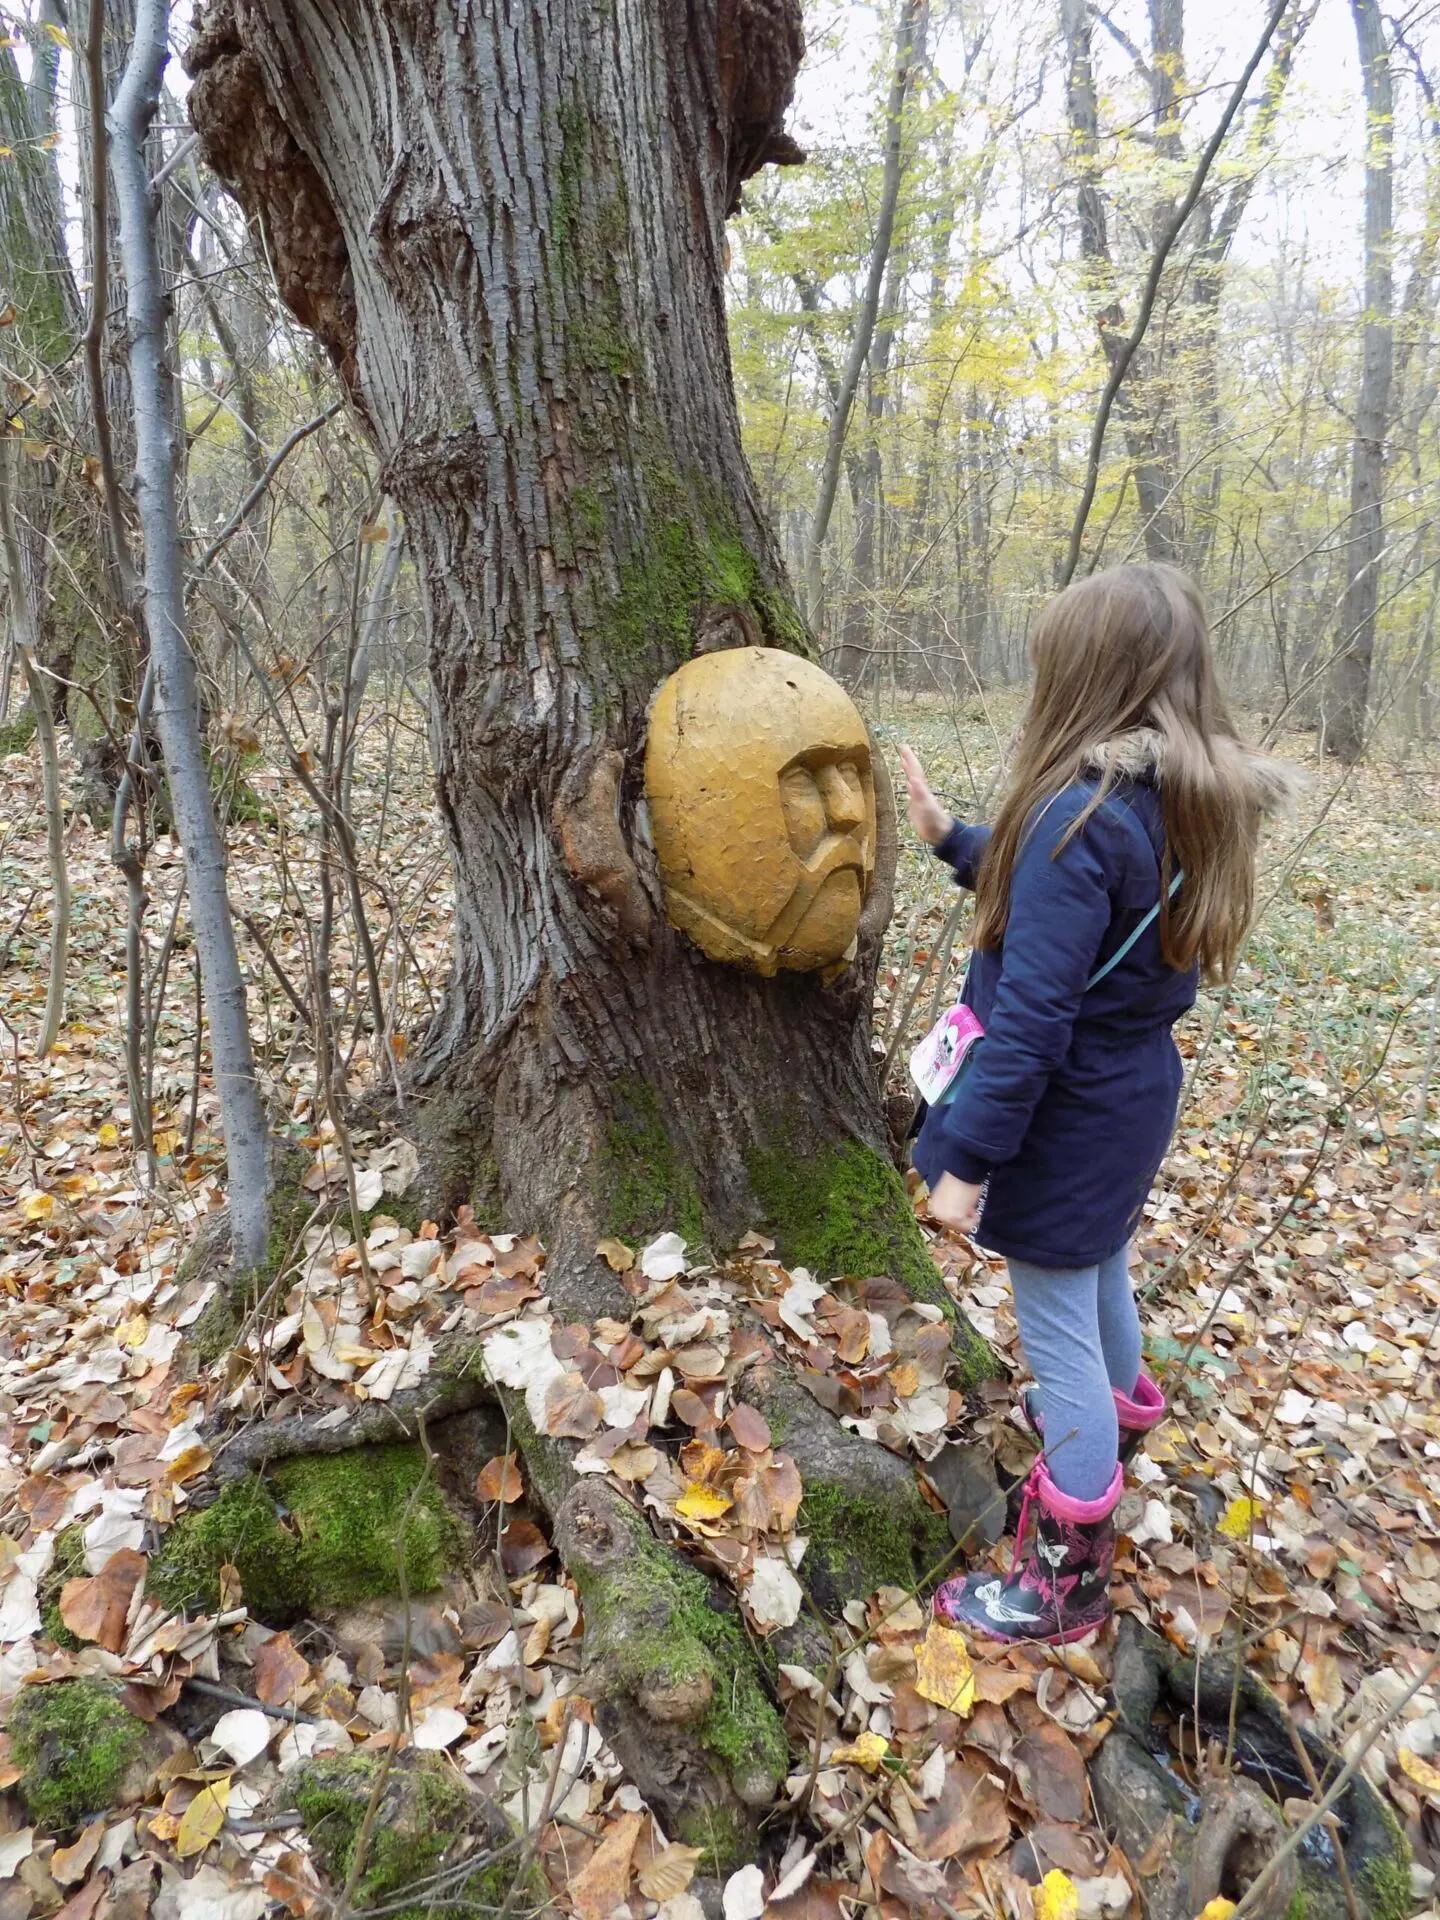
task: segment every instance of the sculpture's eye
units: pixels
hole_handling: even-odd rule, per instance
[[[791,846],[800,859],[809,859],[827,833],[827,806],[815,776],[804,766],[795,766],[785,771],[780,780],[781,805]]]

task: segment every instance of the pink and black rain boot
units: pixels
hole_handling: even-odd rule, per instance
[[[1128,1464],[1138,1450],[1144,1436],[1158,1424],[1167,1411],[1167,1404],[1161,1389],[1149,1375],[1141,1371],[1132,1396],[1112,1388],[1119,1426],[1119,1460],[1122,1467]],[[1026,1423],[1043,1442],[1045,1429],[1039,1388],[1032,1386],[1023,1393],[1021,1404]]]
[[[1036,1640],[1058,1645],[1083,1638],[1104,1624],[1111,1611],[1108,1591],[1115,1546],[1114,1513],[1123,1489],[1123,1468],[1117,1465],[1112,1485],[1097,1500],[1083,1501],[1064,1494],[1054,1483],[1043,1458],[1037,1461],[1025,1488],[1010,1575],[972,1574],[944,1582],[934,1597],[934,1612],[941,1620],[991,1638],[1006,1641]],[[1033,1542],[1027,1555],[1024,1550],[1026,1522],[1033,1505],[1038,1510]]]

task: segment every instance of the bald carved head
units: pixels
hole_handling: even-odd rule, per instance
[[[798,656],[775,649],[748,647],[705,654],[686,663],[661,686],[652,711],[644,775],[651,825],[670,920],[711,958],[765,974],[833,969],[852,957],[863,902],[874,871],[876,815],[869,743],[864,723],[852,700],[826,672]]]

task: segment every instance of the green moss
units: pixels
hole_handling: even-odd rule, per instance
[[[393,1920],[423,1920],[423,1916],[457,1916],[500,1907],[513,1887],[515,1858],[495,1860],[446,1888],[444,1900],[420,1900],[394,1910],[395,1898],[446,1867],[451,1849],[473,1832],[476,1810],[472,1797],[448,1776],[443,1764],[426,1756],[408,1756],[405,1763],[392,1766],[366,1852],[364,1868],[354,1894],[357,1910],[383,1905],[393,1911]],[[354,1861],[356,1844],[381,1760],[374,1755],[328,1756],[301,1769],[295,1788],[295,1802],[320,1865],[334,1886],[346,1886]],[[519,1904],[523,1910],[544,1896],[537,1880]]]
[[[83,1644],[65,1625],[61,1616],[59,1603],[65,1584],[70,1580],[82,1577],[86,1572],[83,1527],[76,1525],[66,1529],[57,1539],[51,1567],[40,1583],[38,1597],[44,1631],[58,1648],[77,1652]]]
[[[207,1367],[212,1366],[234,1347],[239,1338],[242,1324],[242,1316],[232,1288],[222,1284],[189,1330],[189,1341],[200,1361]]]
[[[341,1606],[400,1591],[395,1546],[407,1506],[424,1473],[424,1457],[418,1446],[367,1447],[287,1461],[273,1471],[273,1489],[254,1474],[232,1484],[210,1508],[181,1518],[170,1530],[149,1574],[148,1590],[166,1606],[191,1609],[217,1605],[221,1567],[236,1567],[251,1613],[270,1624],[282,1624],[320,1605]],[[432,1591],[459,1557],[461,1540],[439,1489],[427,1484],[418,1496],[404,1533],[405,1578],[412,1595]]]
[[[1288,1908],[1285,1920],[1305,1920],[1308,1903],[1306,1893],[1303,1885],[1297,1885],[1296,1889]]]
[[[19,1790],[32,1817],[46,1830],[61,1831],[116,1804],[124,1777],[139,1752],[144,1736],[144,1724],[124,1708],[115,1689],[96,1681],[86,1680],[23,1688],[11,1708],[9,1726],[13,1762],[22,1769]]]
[[[398,1591],[396,1544],[408,1506],[426,1471],[420,1447],[398,1445],[366,1448],[287,1461],[274,1470],[274,1484],[299,1535],[298,1564],[302,1585],[311,1604],[344,1605]],[[405,1527],[403,1550],[406,1584],[412,1595],[435,1590],[459,1556],[460,1538],[438,1487],[427,1483],[420,1491]]]
[[[600,641],[610,664],[629,672],[644,664],[657,671],[686,659],[691,652],[696,610],[706,602],[743,607],[752,601],[756,588],[757,568],[752,554],[727,526],[717,519],[700,532],[693,520],[676,513],[666,518],[635,546],[621,568],[619,590],[600,621]],[[661,463],[646,468],[647,493],[679,503],[683,493],[673,472]]]
[[[36,717],[32,708],[27,707],[16,720],[0,727],[0,757],[23,751],[30,743],[36,732]]]
[[[907,1509],[857,1495],[838,1486],[812,1483],[804,1493],[796,1530],[809,1541],[802,1570],[818,1603],[833,1612],[847,1599],[888,1585],[910,1591],[956,1552],[945,1517],[928,1509],[916,1490]]]
[[[649,1084],[634,1078],[617,1082],[612,1090],[613,1112],[605,1130],[602,1154],[602,1203],[608,1231],[624,1240],[640,1240],[662,1231],[677,1230],[691,1247],[701,1244],[705,1234],[700,1195],[693,1168],[680,1156],[663,1122],[657,1097]]]
[[[1364,1864],[1358,1876],[1360,1891],[1373,1920],[1406,1920],[1414,1905],[1409,1866],[1409,1850],[1402,1831],[1390,1815],[1390,1809],[1385,1805],[1384,1809],[1393,1842],[1390,1852],[1372,1858]]]
[[[755,1840],[728,1809],[710,1806],[691,1809],[680,1816],[677,1827],[677,1837],[683,1844],[700,1848],[702,1855],[697,1868],[703,1875],[722,1876],[754,1860],[756,1852]]]
[[[927,1250],[899,1173],[886,1157],[859,1142],[852,1141],[808,1156],[795,1154],[782,1145],[769,1150],[753,1150],[746,1160],[752,1188],[783,1259],[790,1265],[803,1265],[822,1281],[839,1276],[862,1278],[884,1275],[899,1281],[914,1299],[938,1307],[952,1326],[964,1384],[999,1375],[998,1363],[988,1347],[959,1316]]]
[[[147,1596],[174,1610],[203,1610],[218,1605],[221,1568],[229,1564],[238,1570],[245,1598],[253,1616],[270,1624],[284,1624],[305,1609],[295,1537],[282,1523],[272,1495],[258,1476],[250,1475],[227,1486],[211,1507],[181,1516],[168,1532],[147,1576]]]
[[[577,1572],[588,1620],[623,1686],[634,1692],[647,1685],[680,1688],[708,1682],[711,1701],[698,1728],[700,1743],[724,1768],[748,1805],[779,1785],[789,1768],[789,1750],[783,1726],[761,1682],[756,1656],[735,1613],[718,1611],[710,1604],[712,1589],[707,1579],[653,1539],[641,1516],[634,1516],[634,1549],[621,1572],[601,1588]],[[704,1871],[719,1871],[730,1861],[717,1857]]]

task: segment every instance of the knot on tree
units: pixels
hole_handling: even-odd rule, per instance
[[[203,9],[183,64],[193,83],[186,106],[210,166],[263,227],[280,294],[301,325],[321,339],[354,405],[365,416],[359,383],[356,309],[349,258],[340,223],[316,169],[283,122],[266,92],[261,64],[244,40],[235,0],[213,0]]]
[[[653,917],[620,825],[620,800],[625,758],[616,748],[601,752],[571,790],[557,802],[555,820],[566,865],[574,877],[593,891],[613,911],[625,938],[638,945],[648,941]]]
[[[803,163],[806,154],[784,130],[783,121],[793,96],[795,77],[805,50],[800,0],[720,0],[717,51],[720,80],[729,123],[726,212],[732,215],[739,207],[743,183],[766,164],[788,165]]]

